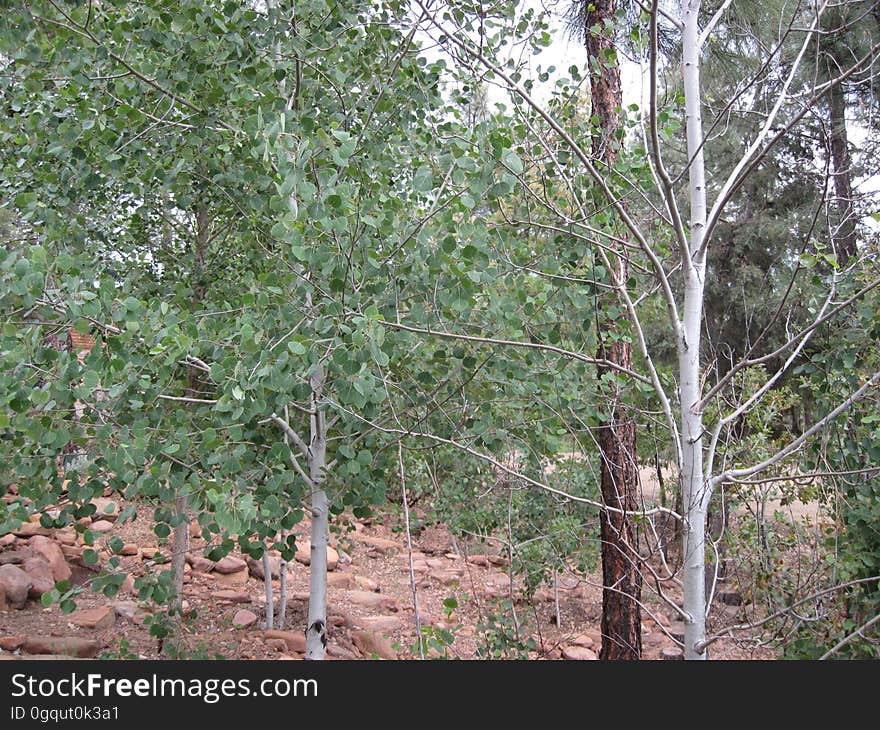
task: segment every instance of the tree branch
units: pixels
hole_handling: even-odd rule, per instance
[[[269,418],[257,422],[261,425],[269,422],[273,422],[281,428],[285,434],[298,448],[305,458],[309,458],[310,452],[308,447],[304,441],[293,429],[287,421],[280,417],[276,413],[272,413]]]
[[[377,320],[378,323],[384,326],[409,332],[437,337],[483,343],[500,346],[524,348],[552,352],[556,354],[586,363],[599,365],[616,370],[646,384],[651,385],[650,379],[620,365],[604,359],[591,357],[550,345],[538,343],[515,341],[468,335],[418,328],[400,323],[383,320]]]
[[[880,371],[876,371],[866,383],[853,393],[842,403],[800,436],[774,455],[751,467],[727,470],[709,480],[707,492],[710,493],[717,484],[742,477],[747,477],[759,472],[777,463],[795,451],[812,436],[865,396],[871,388],[880,382]]]

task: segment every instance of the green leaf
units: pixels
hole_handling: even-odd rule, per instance
[[[502,157],[502,161],[505,165],[513,174],[518,175],[522,174],[524,167],[521,159],[514,152],[507,150]]]
[[[100,380],[99,374],[96,371],[90,370],[84,373],[83,378],[83,385],[90,390],[94,390],[99,386]]]

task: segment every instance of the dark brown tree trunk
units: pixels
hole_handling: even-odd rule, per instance
[[[641,578],[636,527],[633,518],[619,511],[603,510],[600,515],[601,547],[603,579],[602,643],[600,658],[604,660],[636,660],[641,658]],[[600,133],[593,137],[593,154],[607,171],[616,163],[620,141],[620,110],[622,99],[619,65],[616,58],[613,29],[615,20],[615,0],[588,0],[584,15],[586,44],[591,70],[591,104],[593,116],[598,119]],[[601,490],[603,504],[615,510],[636,510],[638,505],[638,479],[635,424],[623,404],[619,387],[608,384],[608,419],[600,431],[599,440],[602,461]],[[619,329],[616,321],[599,311],[599,357],[628,369],[631,365],[631,344],[609,337]],[[616,274],[623,283],[629,274],[625,248],[619,246],[616,252]],[[599,377],[613,370],[606,367],[599,367]]]

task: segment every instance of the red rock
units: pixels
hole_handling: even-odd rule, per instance
[[[257,615],[246,609],[240,609],[235,614],[232,620],[233,627],[242,628],[246,628],[251,626],[258,621]]]
[[[118,555],[125,556],[138,556],[140,552],[139,546],[135,543],[125,543],[122,547]]]
[[[482,595],[488,598],[499,598],[508,594],[507,589],[491,584],[486,584],[482,586],[478,586],[478,590],[482,593]]]
[[[55,581],[68,580],[71,576],[71,570],[66,561],[63,553],[59,545],[55,542],[47,537],[38,535],[30,539],[30,546],[46,560],[51,568],[53,577]]]
[[[326,659],[354,660],[358,658],[357,654],[347,648],[331,643],[327,647],[327,654]]]
[[[10,652],[18,650],[24,642],[26,638],[23,636],[7,636],[3,637],[0,637],[0,649]]]
[[[461,581],[462,575],[458,569],[452,568],[447,568],[443,569],[431,570],[430,577],[444,585],[452,585],[457,584]]]
[[[237,573],[247,568],[246,562],[241,558],[233,556],[226,556],[214,564],[214,568],[215,572],[225,575]]]
[[[111,531],[114,526],[113,522],[108,521],[110,520],[99,519],[91,524],[90,529],[95,532],[101,533],[105,533]]]
[[[353,620],[355,624],[366,630],[383,633],[388,633],[400,630],[404,626],[404,622],[400,617],[390,615],[384,616],[367,616],[358,618]]]
[[[363,607],[385,610],[395,611],[399,610],[396,601],[392,598],[373,592],[358,590],[346,591],[345,597],[350,602]]]
[[[202,556],[190,553],[186,553],[186,562],[191,566],[193,570],[202,573],[211,573],[215,568],[215,563],[212,561]]]
[[[602,642],[602,634],[600,630],[596,629],[585,629],[581,635],[589,638],[593,641],[593,646],[600,646]]]
[[[294,557],[296,561],[304,565],[310,565],[311,557],[311,544],[309,539],[299,543],[297,550]],[[339,552],[328,544],[327,549],[327,571],[334,571],[338,567],[339,561]]]
[[[116,522],[119,512],[119,506],[117,502],[103,497],[92,499],[92,503],[96,506],[97,510],[92,519]]]
[[[249,578],[249,573],[246,565],[236,572],[233,572],[225,574],[216,574],[216,580],[217,584],[228,587],[239,587],[245,585]]]
[[[209,594],[218,600],[234,603],[250,603],[252,600],[249,594],[240,591],[228,590],[219,590]]]
[[[472,555],[467,558],[467,562],[473,565],[481,567],[488,567],[490,563],[488,557],[484,555]]]
[[[278,639],[283,641],[289,651],[301,653],[305,653],[306,649],[306,639],[304,634],[300,632],[287,631],[281,630],[268,630],[263,632],[264,639]]]
[[[77,540],[77,534],[74,529],[64,529],[56,531],[54,536],[56,541],[60,543],[62,546],[66,545],[70,546],[76,544]]]
[[[76,637],[53,637],[27,636],[22,644],[22,651],[31,654],[41,654],[64,655],[85,658],[92,658],[96,656],[103,646],[100,641]]]
[[[583,647],[588,648],[592,648],[595,644],[594,639],[586,634],[582,634],[572,639],[572,644]]]
[[[350,589],[353,585],[352,575],[349,573],[336,572],[327,574],[327,586],[340,589]]]
[[[153,546],[141,547],[141,556],[143,560],[151,560],[163,555],[159,547]]]
[[[340,555],[338,551],[332,546],[327,546],[327,571],[335,571],[340,563]]]
[[[574,645],[565,647],[562,650],[562,655],[565,660],[597,660],[598,658],[595,652],[591,649],[581,646]]]
[[[79,561],[82,557],[83,549],[80,545],[72,545],[62,544],[60,549],[65,557],[67,559]]]
[[[152,613],[141,608],[133,601],[118,601],[111,604],[117,616],[118,617],[136,624],[137,625],[142,625],[147,617],[152,615]]]
[[[370,578],[358,575],[354,577],[355,584],[361,589],[366,591],[377,592],[379,591],[379,584],[374,580]]]
[[[287,643],[283,639],[277,638],[268,638],[264,641],[268,647],[276,651],[283,652],[287,651]]]
[[[496,573],[489,576],[487,580],[487,583],[497,588],[507,590],[510,585],[510,576],[504,573]]]
[[[28,592],[30,598],[37,599],[54,588],[55,582],[52,569],[47,560],[40,555],[35,555],[26,559],[22,564],[22,568],[31,580],[32,585]]]
[[[683,652],[680,648],[676,647],[666,647],[661,650],[660,656],[662,660],[683,660],[684,656]]]
[[[114,607],[106,605],[98,608],[75,611],[67,617],[67,621],[79,627],[94,630],[105,630],[115,625],[116,619],[116,611]]]
[[[134,601],[115,601],[112,606],[117,616],[133,622],[133,620],[138,610],[137,605]]]
[[[8,551],[0,552],[0,565],[10,564],[21,565],[27,557],[32,557],[37,553],[27,546],[19,546],[18,548],[12,551]]]
[[[264,580],[265,577],[262,558],[256,559],[248,555],[244,558],[251,576],[259,580]],[[270,554],[269,558],[271,579],[280,579],[280,573],[282,560],[280,554]]]
[[[366,658],[373,658],[377,656],[382,659],[391,660],[396,660],[398,656],[389,639],[376,633],[369,631],[356,631],[352,633],[352,639],[355,645]]]
[[[17,529],[12,531],[15,536],[28,538],[36,535],[49,536],[52,534],[52,530],[43,527],[36,523],[30,522],[25,522]]]
[[[352,536],[354,540],[374,548],[383,554],[391,551],[403,549],[398,542],[379,537],[361,534],[358,533]]]
[[[17,540],[16,536],[12,533],[8,533],[0,537],[0,547],[4,547],[12,544]]]
[[[502,556],[494,555],[487,556],[488,560],[492,565],[499,566],[504,566],[508,565],[508,560]]]

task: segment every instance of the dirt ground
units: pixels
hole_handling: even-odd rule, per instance
[[[446,630],[452,643],[441,650],[429,649],[428,658],[478,659],[487,657],[545,659],[595,659],[600,647],[601,575],[570,572],[559,575],[556,586],[541,586],[531,597],[525,597],[518,576],[511,576],[506,558],[483,544],[453,541],[444,526],[428,526],[413,535],[413,553],[407,550],[400,517],[392,510],[364,522],[351,520],[347,531],[331,537],[339,563],[329,575],[328,611],[330,659],[393,658],[418,659],[416,599],[422,631]],[[178,640],[168,647],[150,633],[148,616],[162,616],[159,607],[140,601],[129,583],[112,599],[87,590],[96,568],[84,565],[77,544],[65,546],[72,582],[87,589],[75,597],[77,612],[66,616],[57,604],[45,607],[37,600],[29,600],[24,609],[0,611],[0,658],[25,655],[21,640],[27,636],[77,637],[96,640],[101,645],[97,656],[108,658],[158,658],[297,659],[303,656],[310,569],[300,561],[289,562],[285,632],[265,632],[266,604],[264,583],[253,566],[221,575],[204,557],[207,545],[199,535],[191,539],[184,598],[187,617]],[[167,557],[170,545],[157,545],[148,504],[139,504],[136,519],[115,525],[111,514],[98,545],[118,536],[128,547],[121,568],[133,578],[168,568],[155,554],[156,548]],[[643,595],[643,658],[649,660],[676,658],[676,641],[682,629],[673,610],[646,588]],[[728,639],[715,642],[709,655],[714,659],[770,659],[775,652]],[[709,623],[710,633],[741,619],[743,607],[720,604]],[[13,541],[7,537],[0,556],[27,547],[32,538],[23,533]],[[91,628],[76,619],[92,609],[103,610],[101,625]],[[308,523],[296,527],[297,546],[308,545]],[[667,583],[664,589],[672,602],[680,597],[675,586]],[[519,628],[518,633],[509,606],[512,597]],[[115,502],[101,509],[116,512],[123,505]],[[274,580],[274,600],[278,606],[279,581]],[[307,546],[299,558],[307,560]]]

